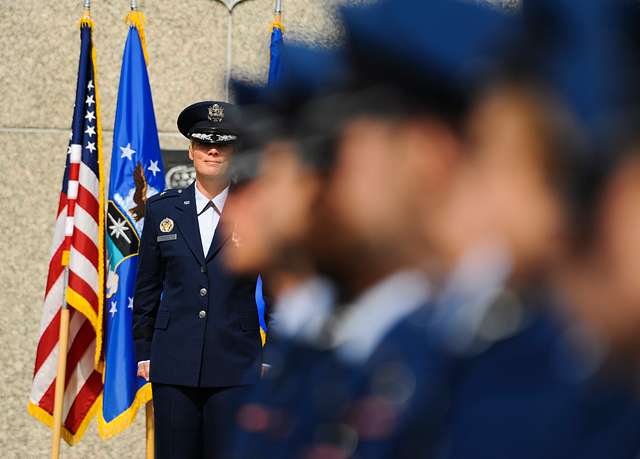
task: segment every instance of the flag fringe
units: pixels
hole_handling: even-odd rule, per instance
[[[102,439],[109,439],[119,434],[132,425],[140,408],[145,406],[146,403],[152,400],[152,388],[150,383],[147,383],[138,390],[132,404],[125,410],[112,420],[107,422],[104,418],[104,414],[101,408],[98,418],[98,430],[99,434]],[[102,394],[100,397],[100,407],[102,407]]]
[[[84,297],[68,286],[66,293],[66,303],[85,316],[86,319],[90,322],[96,334],[101,328],[98,322],[98,314],[96,313],[91,305]]]
[[[68,430],[63,423],[61,435],[64,441],[70,446],[76,445],[83,437],[92,419],[96,416],[101,405],[102,395],[95,400],[87,414],[78,428],[75,434]],[[53,415],[37,405],[30,401],[27,408],[28,413],[36,419],[51,429],[53,428]]]
[[[143,13],[139,11],[130,11],[125,18],[125,22],[131,27],[135,27],[138,32],[142,46],[145,62],[148,66],[148,57],[146,45],[146,39],[143,25],[144,27],[145,18]]]
[[[79,27],[87,26],[93,29],[93,28],[95,24],[93,20],[88,13],[85,13],[80,19],[79,23]]]

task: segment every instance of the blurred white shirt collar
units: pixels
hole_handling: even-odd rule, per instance
[[[276,300],[273,314],[270,323],[270,327],[273,332],[282,337],[301,340],[311,343],[318,341],[331,314],[336,295],[332,283],[320,277],[313,277],[287,292]]]
[[[366,361],[373,353],[386,334],[401,321],[429,301],[431,293],[429,282],[424,273],[417,271],[404,271],[393,274],[364,292],[355,302],[348,306],[343,316],[337,319],[333,332],[334,344],[338,355],[347,361],[358,364]]]

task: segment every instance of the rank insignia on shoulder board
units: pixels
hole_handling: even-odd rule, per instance
[[[159,226],[162,233],[167,233],[173,230],[174,224],[173,220],[169,218],[166,218],[161,221]]]

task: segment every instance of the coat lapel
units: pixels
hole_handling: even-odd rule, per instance
[[[178,211],[178,227],[182,234],[186,243],[194,255],[201,264],[204,264],[205,257],[204,256],[198,222],[195,197],[195,182],[186,188],[182,194],[183,198],[178,203],[176,207]]]

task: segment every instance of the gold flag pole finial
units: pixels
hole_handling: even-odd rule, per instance
[[[92,25],[91,16],[91,0],[83,0],[83,14],[81,18],[81,25]]]

